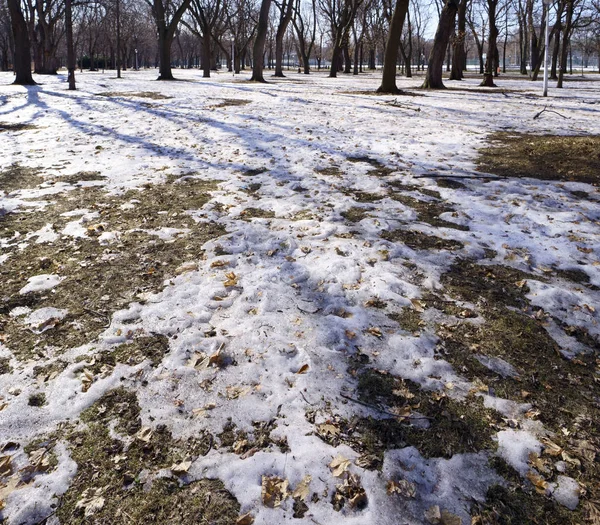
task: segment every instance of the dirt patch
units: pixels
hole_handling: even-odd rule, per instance
[[[275,218],[275,212],[271,210],[266,210],[259,208],[250,207],[245,209],[240,212],[240,218],[247,221],[255,218],[259,218],[270,219]]]
[[[229,107],[243,106],[251,103],[251,101],[246,99],[233,99],[227,98],[222,100],[222,102],[209,106],[209,108],[214,109],[220,108]]]
[[[10,359],[8,358],[0,358],[0,375],[2,375],[7,374],[12,372],[12,368],[10,365]]]
[[[73,185],[77,185],[82,182],[101,181],[106,179],[98,172],[91,171],[89,172],[81,172],[74,174],[62,177],[57,177],[53,182],[60,182]]]
[[[140,410],[135,393],[120,388],[106,394],[82,414],[81,419],[87,424],[84,429],[71,431],[67,438],[72,447],[71,455],[78,465],[77,473],[68,490],[61,499],[56,514],[64,525],[83,523],[136,523],[146,521],[157,523],[170,523],[176,521],[183,524],[210,523],[222,525],[234,523],[239,513],[239,504],[218,480],[203,479],[186,484],[181,482],[187,471],[185,464],[208,452],[212,445],[212,439],[208,434],[186,440],[174,440],[165,426],[143,429],[139,415]],[[170,469],[170,476],[154,478],[160,469]],[[111,437],[108,426],[111,421],[115,422],[116,437]],[[97,504],[95,510],[86,512],[100,498],[103,505]]]
[[[21,250],[15,242],[8,249],[10,256],[0,267],[0,274],[3,283],[0,316],[7,338],[6,344],[19,359],[46,357],[46,347],[62,350],[90,342],[108,326],[112,313],[132,301],[136,295],[162,289],[165,279],[175,275],[182,264],[201,257],[203,243],[225,233],[224,229],[215,223],[196,223],[185,211],[200,209],[210,198],[209,191],[215,188],[215,183],[190,179],[179,182],[149,186],[142,191],[133,190],[119,196],[109,196],[97,187],[79,188],[51,197],[56,200],[46,207],[43,213],[27,211],[8,214],[0,219],[0,235],[5,239],[38,231],[50,224],[59,238],[50,243],[37,243],[33,239]],[[52,307],[69,310],[65,318],[55,320],[43,327],[27,326],[22,317],[10,317],[9,312],[18,305],[30,308]],[[51,292],[19,293],[30,277],[38,274],[57,274],[65,279]],[[63,216],[80,209],[98,213],[97,217],[83,225],[85,237],[71,237],[61,234],[64,228],[80,216]],[[97,239],[103,232],[117,232],[109,244],[101,244]]]
[[[156,100],[162,100],[174,98],[173,97],[165,95],[155,92],[146,91],[144,92],[106,92],[98,93],[97,96],[110,97],[137,98],[144,98]]]
[[[478,168],[480,171],[508,177],[529,177],[544,180],[553,180],[583,182],[598,185],[600,181],[600,135],[570,136],[523,134],[503,132],[496,132],[488,138],[489,146],[479,150]]]
[[[262,168],[258,168],[246,169],[242,171],[241,170],[241,174],[245,176],[256,176],[268,172],[268,168],[264,167],[260,167]]]
[[[456,214],[455,209],[446,203],[439,200],[439,193],[428,190],[417,188],[422,194],[428,191],[427,196],[433,196],[435,200],[426,201],[409,196],[402,193],[395,192],[391,194],[391,198],[415,210],[417,214],[418,220],[436,227],[441,227],[455,229],[462,231],[468,231],[470,227],[441,219],[439,216],[444,213],[449,213]]]
[[[36,128],[38,127],[32,124],[22,123],[8,123],[0,122],[0,132],[11,131],[18,131],[38,129]]]
[[[365,156],[350,156],[346,158],[349,162],[356,163],[365,163],[370,165],[373,169],[369,170],[368,173],[369,175],[380,176],[387,176],[397,170],[395,170],[386,166],[378,160],[371,157]]]
[[[351,207],[351,208],[347,210],[340,213],[341,216],[346,220],[350,222],[355,223],[359,222],[368,217],[369,210],[364,208],[355,207]]]
[[[455,189],[466,189],[466,186],[462,183],[454,179],[448,178],[441,178],[443,179],[438,179],[436,182],[438,186],[442,188]]]
[[[371,203],[376,202],[386,197],[386,195],[372,193],[368,192],[360,191],[355,191],[350,193],[356,201],[360,203]]]
[[[461,249],[465,246],[459,241],[451,239],[446,239],[435,236],[428,235],[421,232],[402,229],[387,231],[382,232],[381,237],[389,242],[402,243],[414,250],[456,250]]]
[[[339,166],[331,166],[329,167],[320,168],[313,170],[317,173],[322,175],[339,177],[343,176],[343,172]]]
[[[0,190],[9,193],[17,190],[34,188],[41,184],[44,180],[39,174],[39,170],[23,167],[18,164],[14,164],[5,170],[0,171]]]

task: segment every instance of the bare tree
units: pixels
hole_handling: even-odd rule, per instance
[[[191,0],[182,0],[178,5],[172,0],[146,0],[152,11],[157,28],[159,57],[159,75],[158,80],[174,80],[171,65],[171,48],[177,27],[183,15],[190,5]]]
[[[32,75],[31,68],[31,60],[29,34],[19,0],[7,0],[8,9],[10,16],[15,49],[14,56],[14,69],[16,76],[14,83],[20,85],[35,85]]]

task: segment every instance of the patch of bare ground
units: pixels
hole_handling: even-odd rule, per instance
[[[580,523],[584,517],[598,511],[600,493],[597,482],[600,477],[600,398],[597,388],[600,366],[597,350],[571,359],[565,358],[545,328],[548,320],[544,312],[531,306],[525,296],[528,291],[527,279],[541,279],[508,267],[479,265],[472,261],[458,261],[441,280],[448,295],[458,300],[474,303],[477,312],[483,319],[484,323],[473,323],[467,320],[455,320],[439,324],[436,331],[440,339],[435,355],[449,362],[484,393],[532,405],[524,417],[540,421],[552,434],[548,439],[542,440],[544,447],[540,455],[530,454],[529,461],[532,471],[536,470],[536,490],[527,484],[509,467],[498,459],[494,465],[507,480],[507,486],[490,488],[487,503],[475,511],[479,523]],[[544,490],[561,473],[578,480],[583,489],[583,502],[571,513],[544,495]]]
[[[350,156],[346,158],[349,162],[356,163],[365,163],[370,165],[373,168],[367,172],[368,175],[381,176],[388,176],[396,170],[387,166],[378,160],[374,158],[367,156]]]
[[[600,135],[573,136],[553,135],[539,135],[509,132],[495,132],[488,139],[489,145],[479,150],[478,167],[480,171],[507,177],[529,177],[544,180],[583,182],[598,186],[600,182]]]
[[[228,98],[224,99],[219,103],[209,106],[209,108],[214,109],[229,107],[243,106],[251,103],[251,101],[246,99],[236,99]]]
[[[214,479],[203,479],[189,482],[186,475],[192,461],[207,453],[212,448],[213,438],[208,433],[184,440],[175,440],[164,426],[154,428],[142,427],[138,402],[134,392],[120,388],[107,393],[81,415],[81,420],[85,425],[63,431],[71,449],[71,455],[79,468],[68,490],[60,499],[56,514],[63,525],[122,523],[179,523],[183,525],[206,523],[217,525],[234,525],[239,514],[240,504],[224,487],[221,481]],[[160,469],[166,469],[169,474],[158,476]],[[113,433],[109,430],[111,424],[115,424]]]
[[[161,100],[170,99],[174,97],[169,96],[156,92],[145,91],[143,92],[102,92],[97,94],[98,96],[109,97],[137,98],[143,98],[157,100]]]
[[[414,250],[456,250],[461,249],[465,246],[461,242],[453,239],[448,239],[426,234],[422,232],[404,229],[399,229],[395,230],[382,232],[381,237],[389,242],[402,243]]]
[[[10,193],[17,190],[34,188],[41,184],[44,180],[39,174],[39,170],[24,167],[18,164],[13,164],[12,166],[0,171],[0,192]]]
[[[37,129],[36,125],[25,123],[10,123],[0,122],[0,132],[11,131],[20,131]]]
[[[174,181],[159,185],[150,185],[141,191],[133,190],[117,196],[108,195],[99,187],[79,187],[52,197],[53,201],[41,213],[25,209],[0,217],[0,237],[9,244],[3,251],[10,256],[0,267],[0,275],[3,285],[0,291],[0,318],[6,345],[18,359],[45,358],[49,349],[59,352],[92,341],[108,326],[112,314],[143,293],[161,290],[165,279],[175,276],[181,264],[201,258],[203,243],[226,232],[217,223],[196,223],[185,211],[199,209],[207,203],[216,184],[195,179],[188,179],[180,182]],[[43,326],[33,326],[25,322],[24,316],[11,316],[10,312],[17,307],[27,307],[34,311],[45,306],[69,311],[65,318],[47,320]],[[65,279],[51,291],[20,293],[30,277],[40,274],[55,274]],[[98,216],[86,223],[79,223],[85,234],[81,237],[65,235],[64,230],[68,224],[79,221],[82,213],[97,212]],[[57,236],[53,242],[38,242],[34,235],[25,243],[26,236],[44,229]],[[100,243],[99,238],[104,232],[112,232],[110,242]],[[157,235],[165,228],[172,228],[175,233],[170,237]]]
[[[418,220],[436,227],[441,227],[455,229],[463,231],[469,231],[469,226],[459,224],[440,218],[440,214],[449,213],[453,215],[457,215],[456,209],[442,200],[439,192],[411,185],[407,185],[395,181],[392,185],[396,191],[392,192],[390,196],[393,200],[400,202],[404,205],[414,209],[417,214]],[[406,194],[409,191],[417,191],[431,198],[431,200],[422,200]]]

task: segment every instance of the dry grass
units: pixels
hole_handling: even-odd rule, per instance
[[[568,181],[589,183],[597,186],[600,182],[600,135],[574,136],[538,135],[518,133],[498,132],[491,135],[489,139],[490,145],[479,151],[478,167],[480,171],[507,177],[529,177],[544,180]]]

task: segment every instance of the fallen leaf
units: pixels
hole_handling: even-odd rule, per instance
[[[563,450],[563,449],[555,443],[548,439],[545,439],[541,442],[543,442],[544,446],[543,454],[546,455],[553,456],[551,457],[558,456]]]
[[[309,369],[309,365],[307,364],[303,364],[296,373],[297,374],[306,374]]]
[[[12,467],[11,463],[12,461],[12,457],[8,455],[4,456],[0,456],[0,477],[4,477],[10,475],[12,472]]]
[[[380,328],[373,326],[374,327],[370,327],[365,331],[368,333],[376,337],[380,338],[382,337],[382,333]]]
[[[211,263],[210,267],[213,268],[223,267],[229,265],[229,261],[227,260],[216,260]]]
[[[105,503],[105,498],[97,495],[92,496],[88,496],[89,489],[86,489],[82,494],[81,499],[76,503],[75,508],[78,509],[83,509],[85,517],[89,517],[93,515],[103,508]]]
[[[236,525],[253,525],[254,521],[254,517],[249,513],[247,513],[237,518],[236,523]]]
[[[264,505],[270,508],[274,508],[280,506],[283,501],[288,497],[288,480],[275,476],[267,476],[263,475],[262,477],[261,498]]]
[[[441,521],[441,513],[439,505],[434,505],[428,509],[424,512],[424,516],[428,523],[433,524],[439,524]]]
[[[329,466],[332,471],[332,475],[335,477],[341,477],[349,468],[351,464],[350,460],[338,454],[331,462]]]
[[[340,429],[336,426],[332,424],[328,423],[325,423],[317,425],[317,430],[319,434],[326,437],[329,435],[334,437],[338,435],[340,433]]]
[[[417,312],[424,312],[425,310],[425,303],[422,301],[418,299],[414,298],[410,299],[410,300],[413,307]]]
[[[404,497],[409,498],[414,498],[416,495],[416,485],[404,479],[397,482],[392,480],[388,481],[387,486],[387,491],[389,495],[398,494]]]
[[[534,471],[529,471],[526,475],[527,479],[533,484],[537,492],[541,494],[545,494],[546,490],[548,487],[548,482],[544,480],[544,478],[538,475]]]
[[[457,515],[453,514],[448,511],[444,509],[441,512],[441,522],[440,520],[441,525],[462,525],[463,522],[461,517]]]
[[[226,287],[230,287],[235,286],[238,284],[238,278],[234,272],[229,272],[224,275],[228,278],[227,279],[224,283],[225,288]]]
[[[189,461],[181,461],[183,462],[177,464],[173,464],[170,468],[171,472],[177,475],[182,475],[188,472],[190,467],[191,467],[192,462],[188,460]]]
[[[306,475],[298,484],[291,496],[295,499],[305,500],[309,494],[309,487],[312,480],[312,475]]]
[[[136,433],[135,437],[141,441],[148,443],[151,439],[153,434],[153,430],[149,427],[143,427]]]

